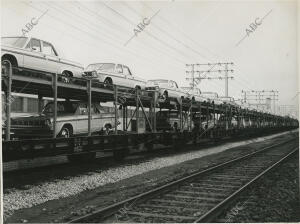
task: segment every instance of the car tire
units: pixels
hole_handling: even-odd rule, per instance
[[[9,65],[7,62],[6,64],[3,62],[8,61],[9,61],[12,67],[18,67],[17,62],[13,61],[15,60],[9,59],[9,58],[4,56],[1,61],[1,68],[2,74],[8,74],[9,70]]]
[[[169,100],[168,99],[168,92],[166,91],[165,90],[162,96],[165,101]]]
[[[110,78],[106,78],[104,81],[104,86],[107,87],[112,87],[113,83],[111,79]]]
[[[67,138],[71,137],[73,133],[72,132],[71,128],[64,126],[61,130],[59,134],[59,137],[63,138]]]
[[[71,78],[72,76],[69,72],[63,71],[62,74],[62,81],[66,83],[70,83],[71,82]]]

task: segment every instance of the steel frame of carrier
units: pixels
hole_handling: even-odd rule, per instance
[[[98,151],[113,151],[116,158],[120,159],[127,155],[128,147],[142,143],[149,149],[153,148],[153,144],[173,145],[178,148],[189,142],[197,143],[202,139],[216,139],[228,136],[241,136],[247,134],[272,133],[298,127],[298,121],[294,119],[260,112],[227,104],[217,105],[213,102],[197,102],[193,100],[183,99],[179,102],[175,100],[162,100],[159,96],[157,90],[149,91],[128,88],[114,85],[109,87],[103,83],[87,78],[68,78],[69,82],[65,82],[65,78],[58,74],[48,73],[20,68],[12,68],[10,61],[4,61],[2,67],[2,90],[5,94],[6,115],[5,134],[5,139],[2,143],[3,147],[3,160],[8,161],[26,158],[60,155],[79,156],[83,154],[94,154]],[[53,122],[53,138],[38,139],[10,140],[11,121],[10,117],[11,109],[10,101],[13,92],[39,95],[39,112],[41,112],[41,104],[43,97],[53,98],[54,105]],[[76,136],[68,138],[57,138],[55,132],[57,117],[57,98],[87,101],[88,105],[88,132],[86,136]],[[92,135],[91,130],[91,102],[114,102],[114,134],[108,135]],[[180,117],[180,122],[178,131],[156,131],[156,113],[158,109],[178,110]],[[198,114],[199,118],[204,115],[208,124],[209,114],[213,114],[214,128],[203,130],[192,127],[193,117]],[[140,133],[138,127],[141,112],[150,129],[144,133]],[[251,119],[256,122],[257,127],[245,127],[241,126],[242,118]],[[118,132],[118,112],[121,105],[123,120],[123,133]],[[136,121],[136,132],[129,132],[128,127],[134,117]],[[222,127],[215,125],[218,117],[224,116],[226,125]],[[134,113],[128,118],[128,107],[135,107]],[[233,116],[237,118],[237,127],[232,126],[231,121]],[[272,122],[273,126],[261,126],[266,122]],[[188,130],[183,130],[185,122],[188,122]]]

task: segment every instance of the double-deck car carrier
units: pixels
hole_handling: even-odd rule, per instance
[[[157,90],[145,90],[128,88],[121,86],[111,85],[86,78],[70,78],[67,82],[61,75],[12,67],[9,61],[2,61],[2,90],[5,94],[5,117],[2,127],[4,133],[2,142],[3,148],[3,160],[6,161],[47,156],[66,155],[71,159],[85,158],[93,158],[98,151],[113,151],[115,159],[120,159],[127,155],[129,146],[136,146],[142,143],[148,149],[152,149],[154,144],[172,145],[178,148],[185,144],[198,143],[203,139],[209,139],[213,140],[230,136],[237,136],[264,133],[270,133],[298,128],[298,121],[288,117],[283,117],[248,109],[244,109],[238,106],[223,103],[218,105],[213,102],[197,101],[193,99],[182,99],[178,103],[178,99],[164,98],[160,97]],[[51,131],[47,138],[40,138],[22,139],[12,133],[14,126],[11,122],[11,106],[12,92],[37,95],[40,103],[45,96],[53,99],[53,110],[47,123],[37,122],[40,126],[47,125]],[[56,134],[61,130],[56,130],[58,121],[58,98],[74,101],[80,101],[87,102],[87,117],[86,121],[87,131],[85,135],[61,136]],[[96,103],[112,102],[114,106],[113,124],[109,126],[110,132],[93,132],[93,124],[92,105]],[[162,111],[174,112],[178,115],[176,125],[172,124],[167,129],[161,128],[157,129],[157,114],[165,113]],[[18,125],[28,130],[36,123],[28,121]],[[128,114],[128,109],[134,109],[132,115]],[[39,112],[42,112],[42,106],[39,102]],[[140,128],[144,122],[145,129]]]

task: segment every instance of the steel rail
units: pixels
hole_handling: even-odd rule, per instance
[[[288,159],[292,156],[299,150],[298,147],[291,152],[286,155],[278,161],[259,174],[243,186],[228,197],[213,208],[196,220],[194,223],[204,223],[213,221],[216,218],[224,211],[233,203],[236,201],[241,194],[247,190],[252,186],[265,175],[275,168],[279,166],[280,164]]]
[[[256,155],[260,153],[271,149],[284,144],[291,142],[298,138],[294,138],[289,140],[271,145],[251,153],[245,155],[222,163],[201,171],[199,171],[190,175],[177,180],[171,182],[159,187],[140,194],[130,198],[102,208],[91,213],[74,219],[68,222],[73,223],[82,223],[97,218],[97,223],[109,217],[118,212],[121,208],[126,206],[128,204],[132,204],[139,200],[143,200],[144,201],[177,185],[179,185],[194,178],[203,176],[232,164],[239,162]],[[209,214],[207,213],[199,218],[200,221],[208,219],[213,216],[215,211],[211,209]],[[230,201],[229,196],[225,200],[224,204],[220,205],[223,201],[213,208],[219,209],[224,206]],[[240,193],[235,192],[236,197]],[[244,184],[242,188],[247,189]],[[197,217],[195,217],[195,220],[198,221]],[[264,172],[269,169],[268,167]]]

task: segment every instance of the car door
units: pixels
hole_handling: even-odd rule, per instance
[[[117,85],[125,86],[129,86],[128,85],[127,81],[123,73],[123,68],[121,64],[118,64],[115,66],[115,70],[113,78],[113,83]]]
[[[36,70],[49,71],[45,68],[46,64],[46,55],[42,53],[42,49],[41,42],[39,39],[31,38],[31,39],[25,47],[26,54],[25,52],[24,57],[24,67],[27,68]]]
[[[60,71],[60,69],[59,68],[61,64],[58,56],[57,53],[54,48],[50,43],[44,41],[40,41],[42,42],[42,51],[45,56],[46,60],[45,65],[47,70],[56,73]]]
[[[88,132],[88,108],[87,103],[81,103],[79,107],[79,113],[77,123],[78,130],[80,134],[87,134]],[[103,122],[103,118],[102,120],[100,112],[98,109],[93,103],[91,106],[91,117],[92,115],[91,122],[91,132],[97,132],[101,130],[103,126],[102,124]]]
[[[91,110],[92,115],[91,130],[93,132],[99,132],[103,127],[104,118],[102,118],[102,115],[100,110],[100,106],[98,107],[97,105],[93,104],[92,103],[92,109],[91,107],[92,111]]]
[[[126,83],[128,87],[135,88],[135,85],[136,81],[133,76],[128,67],[123,65],[123,74],[126,80]]]
[[[80,103],[78,107],[76,112],[77,116],[77,123],[76,121],[77,133],[80,134],[84,134],[88,132],[88,113],[87,104],[85,103]]]

